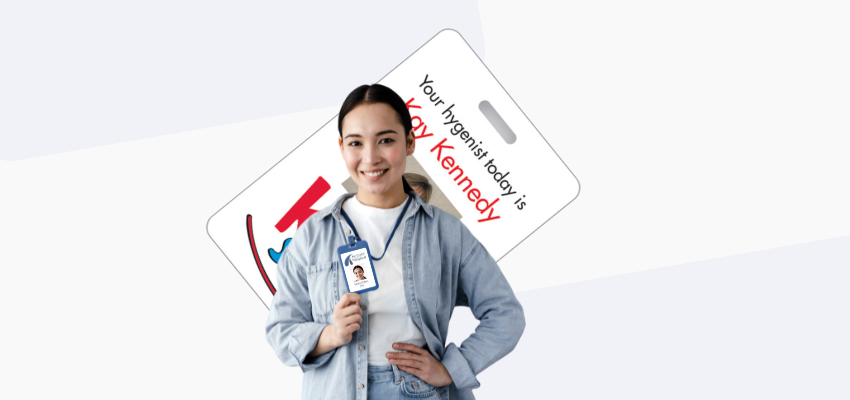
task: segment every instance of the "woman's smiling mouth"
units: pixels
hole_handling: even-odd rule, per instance
[[[375,180],[379,179],[385,174],[388,169],[382,169],[384,170],[372,171],[361,171],[366,177],[367,179],[371,180]]]

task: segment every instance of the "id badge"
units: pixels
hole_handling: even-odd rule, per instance
[[[378,82],[399,93],[407,105],[415,135],[416,150],[406,161],[405,178],[424,202],[458,218],[497,261],[571,202],[579,193],[578,180],[461,36],[454,30],[442,30]],[[316,211],[329,205],[340,196],[358,191],[340,155],[336,116],[329,115],[328,122],[209,219],[207,230],[210,236],[267,307],[276,291],[276,263],[298,227]],[[348,265],[340,257],[350,291],[359,292],[378,288],[371,260],[363,264],[365,280],[352,280],[354,265]],[[522,274],[523,278],[536,276],[533,266]],[[354,250],[340,249],[340,256]]]
[[[362,293],[378,289],[379,285],[372,260],[370,251],[366,241],[361,240],[356,242],[353,246],[348,244],[340,246],[337,250],[344,278],[349,291],[353,293]]]

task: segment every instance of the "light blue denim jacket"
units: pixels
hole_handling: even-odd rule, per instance
[[[458,219],[436,207],[423,203],[414,190],[412,208],[397,234],[402,233],[402,263],[405,298],[411,318],[423,333],[430,353],[445,366],[453,380],[452,384],[437,389],[442,400],[475,399],[471,390],[481,386],[475,376],[514,349],[525,327],[523,310],[495,260]],[[368,292],[363,298],[364,309],[362,326],[353,336],[351,342],[318,357],[306,357],[314,348],[324,327],[332,322],[333,307],[347,290],[339,264],[336,249],[347,242],[348,225],[340,213],[342,203],[354,194],[341,195],[331,206],[314,213],[300,226],[281,257],[277,267],[277,291],[273,298],[265,328],[267,340],[284,365],[300,367],[304,373],[302,399],[367,400]],[[458,346],[445,341],[454,306],[468,306],[480,322],[475,332]],[[430,386],[419,384],[419,390],[432,390]]]

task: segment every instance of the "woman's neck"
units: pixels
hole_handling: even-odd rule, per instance
[[[388,190],[386,192],[376,195],[369,194],[364,191],[359,191],[356,195],[357,200],[362,204],[367,206],[384,209],[388,209],[397,207],[403,204],[409,196],[404,192],[402,179],[400,180]]]

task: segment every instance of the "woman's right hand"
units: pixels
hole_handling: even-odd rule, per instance
[[[333,323],[327,327],[331,336],[331,342],[337,347],[347,344],[352,340],[352,336],[354,332],[360,329],[360,325],[362,321],[362,310],[359,304],[361,297],[358,293],[345,293],[335,305],[332,318]]]
[[[358,303],[361,299],[360,295],[356,293],[348,293],[343,295],[334,308],[332,317],[333,323],[324,327],[317,343],[313,350],[307,355],[310,357],[317,357],[343,345],[348,344],[352,339],[353,333],[360,329],[360,325],[362,321],[362,309]]]

